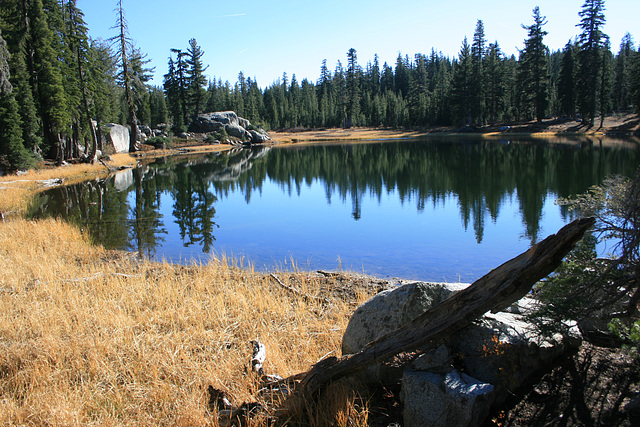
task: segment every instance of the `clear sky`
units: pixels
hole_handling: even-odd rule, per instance
[[[329,69],[333,71],[339,59],[345,66],[347,51],[353,47],[357,51],[358,63],[364,67],[378,53],[381,65],[385,62],[393,66],[399,53],[412,57],[417,53],[429,54],[432,48],[450,57],[457,56],[464,36],[471,40],[478,20],[483,20],[487,42],[497,41],[505,54],[516,54],[527,35],[521,24],[531,25],[532,11],[536,4],[547,19],[545,43],[552,50],[562,49],[569,39],[578,35],[579,12],[585,0],[451,0],[447,1],[409,0],[390,1],[374,0],[283,0],[277,1],[255,0],[212,1],[208,0],[123,0],[130,35],[137,47],[147,54],[155,71],[154,84],[162,84],[171,48],[187,49],[189,39],[195,38],[205,53],[202,61],[209,66],[206,75],[235,83],[239,72],[254,79],[263,89],[287,72],[289,80],[294,73],[300,83],[305,77],[314,82],[318,80],[322,60],[326,58]],[[607,21],[604,31],[610,36],[613,53],[618,52],[621,39],[628,31],[637,43],[640,39],[640,0],[608,0],[605,13]],[[91,37],[107,39],[118,33],[114,28],[116,0],[77,0],[77,5],[84,13]]]

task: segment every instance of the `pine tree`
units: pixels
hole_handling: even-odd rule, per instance
[[[497,40],[495,43],[491,43],[488,48],[485,63],[485,69],[487,77],[486,84],[486,95],[489,120],[490,124],[495,124],[505,107],[505,96],[506,92],[505,77],[504,56],[499,46]]]
[[[116,81],[118,73],[116,61],[109,43],[101,40],[90,40],[90,47],[88,53],[89,66],[88,77],[88,85],[92,94],[93,104],[93,110],[97,124],[97,128],[100,129],[102,123],[117,122],[116,113],[119,109],[120,89],[116,84]],[[101,132],[97,132],[97,149],[103,151],[103,146],[102,136]]]
[[[600,74],[599,91],[598,89],[599,96],[600,128],[604,127],[603,126],[605,115],[610,112],[612,103],[611,101],[612,73],[613,55],[611,54],[609,42],[610,41],[606,40],[601,56]]]
[[[186,74],[189,105],[191,112],[191,121],[194,122],[202,111],[204,98],[206,93],[204,88],[207,82],[204,73],[208,67],[203,66],[202,59],[204,52],[197,43],[195,38],[189,39],[189,46],[186,53],[186,64],[187,70]]]
[[[350,128],[354,123],[354,119],[359,115],[360,109],[360,89],[358,79],[358,73],[357,54],[355,49],[351,48],[347,53],[348,60],[347,64],[346,83],[347,96],[346,115],[346,120],[345,127]]]
[[[149,93],[150,97],[150,125],[152,128],[156,128],[158,124],[165,123],[167,122],[168,114],[164,93],[161,87],[156,86],[152,86]]]
[[[629,84],[630,88],[630,99],[635,108],[636,113],[640,113],[640,48],[631,58],[631,75]]]
[[[427,60],[425,56],[421,54],[416,54],[416,58],[414,66],[412,70],[408,98],[408,104],[410,121],[413,126],[426,126],[428,119],[429,98],[427,68]]]
[[[172,129],[176,132],[182,132],[186,130],[186,126],[184,120],[184,100],[181,94],[183,93],[181,83],[173,58],[170,55],[168,65],[168,72],[164,77],[164,81],[163,85],[165,94],[167,99],[168,107],[173,123]],[[215,111],[214,106],[211,111]],[[213,95],[211,99],[215,99]]]
[[[558,85],[558,95],[560,103],[561,113],[566,116],[571,117],[575,117],[576,107],[576,67],[576,45],[570,41],[565,45],[561,62]]]
[[[92,144],[92,148],[88,158],[93,161],[97,153],[98,145],[96,130],[93,125],[92,116],[89,101],[90,95],[87,80],[87,76],[89,57],[88,35],[87,34],[88,30],[83,19],[83,13],[77,8],[75,0],[68,0],[65,4],[65,25],[66,47],[71,53],[70,63],[74,65],[75,77],[72,81],[76,82],[78,86],[79,94],[81,98],[74,107],[78,110],[78,116],[83,116],[86,128],[90,133]]]
[[[18,105],[12,93],[13,89],[10,82],[9,59],[9,51],[7,50],[6,43],[0,30],[0,156],[6,156],[10,167],[16,169],[30,167],[33,163],[33,158],[25,148],[21,137],[20,124],[21,124],[18,109]]]
[[[462,117],[463,126],[472,126],[472,111],[471,107],[473,88],[471,49],[465,36],[456,64],[455,62],[453,81],[453,102],[457,110],[460,118]]]
[[[612,97],[614,110],[622,110],[627,108],[630,104],[630,99],[629,95],[632,63],[631,58],[635,54],[633,38],[630,33],[626,33],[621,42],[619,52],[615,59],[614,70],[615,75],[614,80]]]
[[[394,77],[394,89],[396,94],[400,94],[403,98],[407,96],[409,92],[410,76],[410,69],[409,61],[408,57],[403,57],[399,52],[396,62]]]
[[[605,7],[604,0],[586,0],[579,14],[581,20],[578,26],[582,31],[578,38],[578,71],[577,75],[578,81],[578,106],[584,120],[592,127],[598,107],[598,93],[601,79],[600,77],[603,51],[608,36],[601,31],[606,21],[604,14]]]
[[[485,95],[485,76],[484,69],[485,47],[486,42],[483,21],[478,19],[474,34],[471,49],[471,81],[470,94],[471,116],[479,126],[484,125]]]
[[[138,48],[130,46],[129,59],[129,67],[131,75],[131,90],[134,102],[138,122],[144,124],[149,124],[150,120],[150,89],[146,84],[152,79],[154,69],[145,67],[150,61],[142,51]]]
[[[548,83],[549,79],[548,62],[549,51],[543,41],[544,36],[549,34],[541,28],[547,23],[546,18],[540,14],[540,9],[536,6],[533,10],[534,23],[529,26],[522,25],[522,28],[528,30],[528,37],[525,41],[525,46],[520,55],[519,70],[519,76],[522,103],[525,111],[533,111],[538,122],[546,115],[549,97],[549,90]]]
[[[27,67],[27,46],[29,35],[27,28],[28,21],[26,3],[15,0],[10,2],[5,0],[0,8],[0,23],[3,28],[3,35],[8,45],[7,48],[11,55],[9,63],[11,72],[12,93],[18,104],[21,126],[22,138],[26,149],[34,153],[39,152],[42,144],[42,137],[41,122],[38,117],[38,112],[34,96],[35,92],[31,83],[31,74]]]
[[[70,117],[61,74],[58,65],[58,56],[53,47],[56,42],[54,35],[48,25],[41,0],[33,0],[27,4],[25,19],[29,24],[27,28],[28,34],[25,47],[26,47],[27,69],[31,75],[32,87],[42,125],[43,131],[47,145],[45,148],[50,156],[55,153],[59,165],[64,159],[64,133],[68,128]]]

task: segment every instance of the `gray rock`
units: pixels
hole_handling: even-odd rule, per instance
[[[452,358],[449,349],[446,345],[440,345],[438,348],[430,352],[423,354],[414,360],[411,364],[412,368],[419,371],[430,371],[440,373],[446,373],[452,370]]]
[[[263,144],[272,139],[263,131],[261,132],[258,132],[254,130],[250,130],[249,132],[251,136],[251,142],[254,144]]]
[[[238,117],[235,112],[231,111],[226,111],[224,112],[216,112],[200,114],[197,119],[196,122],[198,125],[203,124],[216,122],[221,123],[224,125],[232,124],[233,125],[239,125],[239,121]]]
[[[106,141],[106,145],[112,149],[116,153],[128,152],[129,150],[130,135],[128,127],[113,123],[109,123],[103,126],[107,131],[105,137]]]
[[[578,348],[581,342],[580,336],[576,329],[565,335],[557,334],[550,338],[541,337],[530,323],[526,322],[521,315],[510,313],[501,312],[497,313],[488,313],[473,324],[463,329],[453,336],[448,344],[453,353],[463,355],[460,359],[465,372],[482,381],[496,385],[496,398],[498,402],[503,401],[510,391],[514,391],[523,384],[533,373],[538,372],[551,364],[552,360]]]
[[[224,130],[228,135],[238,139],[246,143],[262,144],[271,139],[268,135],[262,128],[256,131],[248,120],[237,116],[235,112],[231,111],[219,112],[200,114],[193,126],[193,130],[200,132],[218,132]]]
[[[400,398],[403,403],[403,419],[405,427],[418,426],[476,426],[481,424],[488,414],[493,401],[494,387],[490,384],[483,383],[463,373],[459,373],[454,370],[445,375],[406,369],[403,376]]]
[[[151,128],[147,125],[138,125],[139,133],[146,135],[148,137],[152,136],[152,132]]]
[[[250,121],[244,118],[238,117],[238,125],[243,128],[247,129],[251,126]]]
[[[230,124],[225,124],[225,130],[229,136],[235,137],[240,139],[243,141],[247,141],[251,139],[251,134],[247,130],[242,127],[238,125]]]
[[[343,336],[342,345],[342,354],[352,354],[357,352],[370,342],[404,325],[433,306],[439,303],[456,291],[462,289],[468,285],[439,283],[414,282],[392,289],[381,292],[356,309],[350,320]]]

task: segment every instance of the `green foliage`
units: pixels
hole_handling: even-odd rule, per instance
[[[214,139],[212,140],[224,141],[228,139],[229,139],[229,135],[227,133],[225,128],[221,128],[220,130],[209,135]]]
[[[172,139],[171,139],[167,137],[155,136],[147,139],[144,143],[155,146],[157,148],[171,148],[172,144]]]
[[[548,69],[548,58],[549,54],[547,46],[543,43],[543,39],[548,33],[542,29],[547,22],[545,17],[541,15],[539,7],[536,6],[533,11],[534,24],[527,26],[521,26],[528,31],[528,37],[525,41],[525,48],[521,51],[518,72],[519,90],[521,91],[520,98],[522,100],[521,109],[525,118],[531,118],[530,114],[540,121],[545,117],[548,105],[549,94],[548,89],[549,74]]]
[[[559,269],[546,281],[537,286],[537,298],[544,304],[530,317],[546,332],[562,329],[565,321],[579,321],[593,319],[609,322],[613,330],[621,334],[622,338],[637,343],[638,303],[640,296],[638,277],[640,269],[640,168],[632,179],[616,177],[606,179],[601,186],[592,187],[589,192],[560,202],[582,215],[595,217],[597,221],[591,236],[587,236],[570,254]],[[596,238],[613,243],[612,254],[609,258],[598,258],[595,250]]]

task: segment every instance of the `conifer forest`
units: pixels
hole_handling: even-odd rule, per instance
[[[399,54],[394,64],[380,63],[379,58],[358,58],[357,49],[345,47],[345,57],[334,65],[319,57],[320,75],[316,82],[286,74],[264,88],[240,71],[236,83],[215,78],[215,64],[203,64],[203,51],[194,38],[167,47],[168,69],[161,86],[151,85],[154,70],[149,68],[147,55],[130,40],[123,0],[116,1],[113,36],[110,40],[92,39],[75,0],[3,0],[0,4],[0,169],[11,170],[29,167],[43,157],[61,162],[101,150],[101,135],[96,130],[108,122],[130,125],[133,143],[138,125],[170,124],[174,133],[187,131],[200,113],[231,110],[266,129],[350,127],[373,127],[419,129],[447,126],[459,129],[560,117],[577,119],[597,129],[605,115],[615,111],[640,110],[640,54],[630,32],[620,41],[612,40],[602,31],[606,20],[605,0],[586,0],[577,14],[576,34],[561,50],[551,51],[545,44],[547,19],[537,6],[522,26],[527,34],[517,55],[505,56],[498,42],[486,40],[483,20],[478,20],[471,39],[462,38],[458,56],[446,57],[433,46],[425,53]]]

